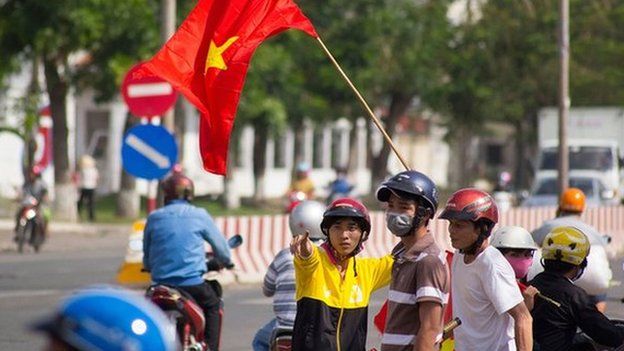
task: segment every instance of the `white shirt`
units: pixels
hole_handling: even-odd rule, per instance
[[[513,318],[507,312],[521,302],[523,298],[516,281],[513,269],[498,249],[489,246],[469,264],[464,263],[464,255],[456,251],[452,261],[451,286],[453,314],[461,319],[462,324],[454,331],[455,345],[455,350],[460,351],[484,350],[497,351],[509,351],[516,350]]]
[[[80,176],[81,188],[88,189],[94,189],[97,187],[97,183],[99,175],[98,172],[97,168],[93,167],[88,167],[90,168],[85,168],[80,170]]]

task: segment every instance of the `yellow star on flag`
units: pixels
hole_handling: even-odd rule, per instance
[[[217,46],[213,40],[211,40],[208,52],[206,59],[205,69],[204,74],[206,74],[209,68],[213,67],[222,70],[227,70],[227,66],[224,61],[222,54],[240,37],[235,36],[228,39],[223,45]]]

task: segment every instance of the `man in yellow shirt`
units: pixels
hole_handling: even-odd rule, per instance
[[[382,258],[361,258],[356,260],[355,256],[362,250],[362,244],[368,237],[371,227],[368,211],[364,205],[353,199],[343,198],[335,201],[329,206],[324,214],[321,229],[328,239],[318,248],[308,238],[309,234],[295,237],[291,244],[291,251],[295,256],[297,312],[293,334],[293,350],[306,351],[349,350],[365,351],[366,343],[368,306],[371,293],[390,282],[393,259],[390,254]]]

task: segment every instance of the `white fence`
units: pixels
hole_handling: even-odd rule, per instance
[[[262,280],[268,266],[277,252],[289,245],[291,237],[288,225],[288,217],[283,214],[273,216],[260,216],[222,217],[216,218],[217,225],[227,237],[240,233],[244,238],[244,244],[233,251],[234,260],[237,266],[236,276],[240,282],[257,282]],[[624,244],[624,206],[614,206],[588,209],[583,217],[587,222],[597,228],[601,233],[610,235],[612,239],[611,244],[607,246],[607,251],[612,257],[622,251]],[[389,252],[399,240],[386,229],[383,212],[371,213],[372,228],[370,238],[365,244],[364,256],[379,257]],[[501,214],[499,225],[519,225],[530,231],[538,227],[546,220],[555,217],[556,208],[516,208]],[[447,231],[448,221],[435,219],[429,226],[439,245],[452,251]]]

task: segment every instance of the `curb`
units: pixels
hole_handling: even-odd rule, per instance
[[[132,224],[119,224],[87,223],[81,223],[59,222],[51,221],[48,230],[51,232],[69,232],[81,234],[81,233],[88,234],[93,234],[104,231],[111,232],[119,231],[120,232],[127,233],[131,230]],[[11,219],[0,219],[0,230],[14,230],[15,222]]]

